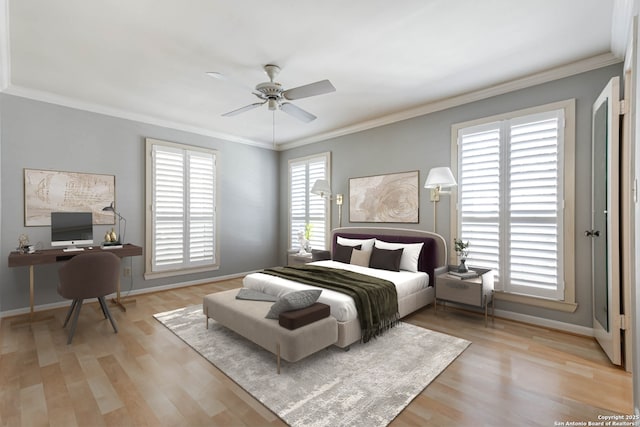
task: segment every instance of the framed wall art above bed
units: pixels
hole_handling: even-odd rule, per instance
[[[353,178],[349,178],[349,222],[374,223],[419,223],[419,170],[399,173]]]

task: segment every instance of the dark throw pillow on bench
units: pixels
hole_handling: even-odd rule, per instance
[[[293,330],[330,316],[330,306],[317,302],[310,306],[302,309],[284,312],[279,315],[279,325],[289,330]]]

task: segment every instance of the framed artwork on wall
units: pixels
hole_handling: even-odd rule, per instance
[[[113,212],[106,212],[102,209],[115,201],[115,175],[109,175],[33,169],[24,169],[24,218],[25,226],[50,226],[50,213],[54,211],[92,212],[94,225],[115,224],[115,217]]]
[[[353,178],[349,178],[349,222],[398,223],[419,223],[419,170],[399,173]]]

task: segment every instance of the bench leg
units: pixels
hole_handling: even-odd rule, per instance
[[[206,325],[206,329],[208,329],[209,316],[208,315],[208,307],[205,307],[205,313]]]
[[[280,372],[281,359],[280,354],[280,344],[278,343],[277,342],[276,347],[277,355],[276,353],[277,359],[277,373],[279,376]]]

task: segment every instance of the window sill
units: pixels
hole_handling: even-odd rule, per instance
[[[573,313],[577,310],[578,304],[574,302],[552,300],[544,298],[524,295],[509,293],[501,291],[494,291],[494,297],[496,300],[500,300],[535,306],[563,312]]]

